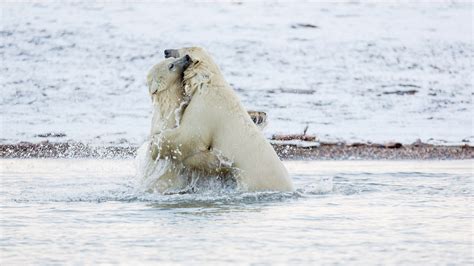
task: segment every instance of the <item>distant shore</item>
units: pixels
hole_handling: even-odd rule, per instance
[[[316,143],[313,145],[303,145],[273,142],[272,144],[275,150],[282,160],[288,160],[451,160],[474,159],[474,146],[464,145],[452,146],[434,145],[422,143],[416,143],[408,145],[403,145],[399,143],[381,144],[351,143],[353,144],[341,143]],[[87,158],[110,159],[130,159],[136,157],[137,146],[104,146],[90,145],[79,142],[50,142],[47,141],[38,143],[22,142],[14,144],[0,144],[0,158]]]

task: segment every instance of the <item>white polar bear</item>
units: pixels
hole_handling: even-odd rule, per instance
[[[210,179],[210,178],[222,176],[221,181],[230,170],[230,166],[224,159],[210,151],[189,156],[183,160],[177,160],[176,156],[171,156],[158,159],[158,148],[151,142],[147,142],[137,151],[138,173],[138,177],[141,178],[141,184],[142,188],[150,192],[169,193],[185,193],[194,189],[195,181],[201,177]],[[147,76],[147,83],[152,101],[153,105],[153,114],[151,128],[151,134],[154,138],[159,137],[162,132],[179,126],[182,113],[190,99],[184,92],[183,79],[184,71],[191,62],[189,56],[184,56],[179,59],[170,58],[163,61],[152,67]],[[199,162],[192,165],[185,166],[184,161],[195,162]]]
[[[196,180],[201,178],[201,181],[216,181],[227,187],[233,181],[226,178],[230,169],[224,158],[211,152],[198,154],[186,159],[190,162],[200,162],[194,165],[198,167],[184,166],[183,162],[169,158],[164,158],[157,160],[158,151],[152,142],[147,141],[140,148],[137,153],[137,175],[141,182],[142,189],[151,192],[168,193],[184,193],[192,191],[196,185]],[[190,57],[185,56],[178,60],[172,59],[167,59],[152,67],[148,73],[147,78],[147,83],[153,107],[153,113],[150,136],[158,136],[163,131],[179,126],[181,115],[189,100],[184,91],[183,80],[184,69],[190,64]],[[262,129],[266,123],[266,115],[264,112],[252,111],[248,112],[254,122]]]
[[[158,134],[165,130],[173,128],[179,125],[180,116],[186,102],[182,81],[184,69],[190,64],[189,57],[185,57],[177,60],[173,58],[167,59],[152,67],[147,76],[147,83],[153,106],[153,113],[151,127],[151,136]],[[188,178],[181,174],[183,170],[182,165],[168,158],[157,160],[157,152],[153,147],[151,142],[147,141],[142,146],[137,153],[138,173],[143,189],[153,192],[157,192],[162,193],[184,189],[188,182]]]
[[[294,187],[286,169],[278,158],[277,154],[258,128],[252,121],[240,102],[237,96],[224,79],[218,67],[207,53],[201,48],[194,47],[175,50],[166,50],[170,57],[189,55],[193,62],[184,72],[184,94],[191,99],[182,115],[180,125],[175,128],[166,130],[155,136],[155,143],[159,151],[160,158],[172,158],[182,162],[186,167],[197,168],[216,167],[214,163],[203,160],[203,154],[211,154],[220,158],[227,158],[237,170],[233,173],[239,189],[243,191],[293,191]]]

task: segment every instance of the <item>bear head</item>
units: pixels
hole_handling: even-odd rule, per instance
[[[172,88],[181,88],[184,72],[187,68],[192,63],[191,59],[189,55],[185,55],[177,59],[173,58],[166,59],[152,67],[148,73],[147,78],[147,84],[152,101],[154,101],[158,95],[162,92]]]
[[[186,47],[178,49],[166,49],[164,52],[166,58],[176,58],[188,55],[190,56],[192,62],[184,73],[183,83],[186,95],[191,97],[195,93],[197,89],[204,86],[213,80],[212,78],[213,76],[218,77],[222,76],[219,68],[210,55],[206,50],[200,47]],[[222,84],[213,84],[213,86],[217,86]]]

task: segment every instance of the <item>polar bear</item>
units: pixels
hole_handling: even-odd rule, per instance
[[[202,48],[198,47],[187,47],[189,48],[173,49],[166,49],[164,52],[165,58],[176,58],[180,57],[180,53],[183,57],[187,54],[192,54],[196,58],[204,58],[209,61],[208,67],[212,66],[216,69],[208,71],[220,72],[218,66],[213,60]],[[261,111],[249,110],[248,113],[253,122],[262,130],[266,127],[267,123],[267,115],[265,112]]]
[[[189,65],[191,61],[189,56],[185,56],[179,59],[169,58],[153,66],[149,71],[147,77],[147,83],[153,106],[153,114],[151,128],[151,135],[157,134],[166,129],[176,127],[179,123],[180,115],[187,101],[185,95],[182,83],[182,78],[185,70]]]
[[[165,157],[158,160],[158,150],[152,141],[146,143],[139,149],[137,159],[138,163],[139,175],[142,179],[142,184],[143,188],[150,192],[169,193],[184,193],[193,188],[193,178],[202,176],[210,178],[222,176],[222,180],[230,173],[231,167],[223,157],[210,151],[205,152],[189,156],[183,160],[177,160],[173,156],[169,157]],[[148,73],[147,78],[147,83],[153,106],[153,114],[150,135],[155,138],[165,131],[179,126],[182,113],[188,102],[189,98],[184,91],[183,80],[184,71],[191,62],[189,56],[184,56],[178,59],[169,58],[153,66]],[[186,162],[200,162],[198,163],[191,163],[186,166]]]
[[[156,135],[165,130],[176,127],[179,122],[180,116],[186,102],[182,83],[182,79],[185,68],[190,64],[189,56],[178,59],[171,58],[163,61],[153,66],[148,73],[147,78],[147,84],[153,107],[152,121],[151,126],[150,136]],[[151,192],[155,192],[164,193],[164,192],[184,189],[189,181],[181,173],[183,169],[182,165],[167,158],[157,160],[157,150],[152,144],[152,142],[146,141],[137,152],[138,172],[143,188]]]
[[[185,161],[192,162],[200,162],[186,167],[182,162],[174,160],[171,158],[163,158],[157,161],[158,150],[152,141],[144,143],[137,153],[137,164],[138,175],[141,179],[142,188],[150,192],[156,192],[168,194],[177,193],[186,193],[194,190],[194,181],[199,178],[203,181],[210,180],[218,178],[223,185],[228,186],[233,180],[227,178],[231,170],[230,166],[223,157],[210,152],[197,154],[185,159]],[[177,60],[172,58],[167,59],[153,66],[147,74],[147,84],[153,107],[153,112],[150,135],[156,137],[163,131],[179,126],[181,114],[189,101],[189,97],[185,95],[184,87],[182,83],[185,68],[190,64],[190,56],[185,56]],[[263,129],[266,123],[266,113],[257,111],[249,111],[248,113],[256,125]]]
[[[184,71],[183,83],[184,95],[190,99],[182,115],[179,126],[165,131],[158,135],[154,135],[160,158],[171,158],[183,162],[186,167],[197,168],[205,168],[209,165],[214,165],[203,160],[203,154],[212,154],[231,163],[234,175],[239,189],[243,191],[293,191],[294,187],[286,169],[271,146],[258,128],[253,122],[234,92],[224,79],[218,67],[204,49],[196,47],[173,50],[167,50],[171,57],[190,56],[192,62]]]

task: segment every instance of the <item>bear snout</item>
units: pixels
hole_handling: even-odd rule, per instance
[[[170,57],[174,58],[178,58],[179,56],[179,51],[176,49],[165,49],[164,52],[165,58],[170,58]]]
[[[192,62],[192,60],[190,56],[186,54],[184,57],[185,62],[183,67],[185,71],[191,64]]]

